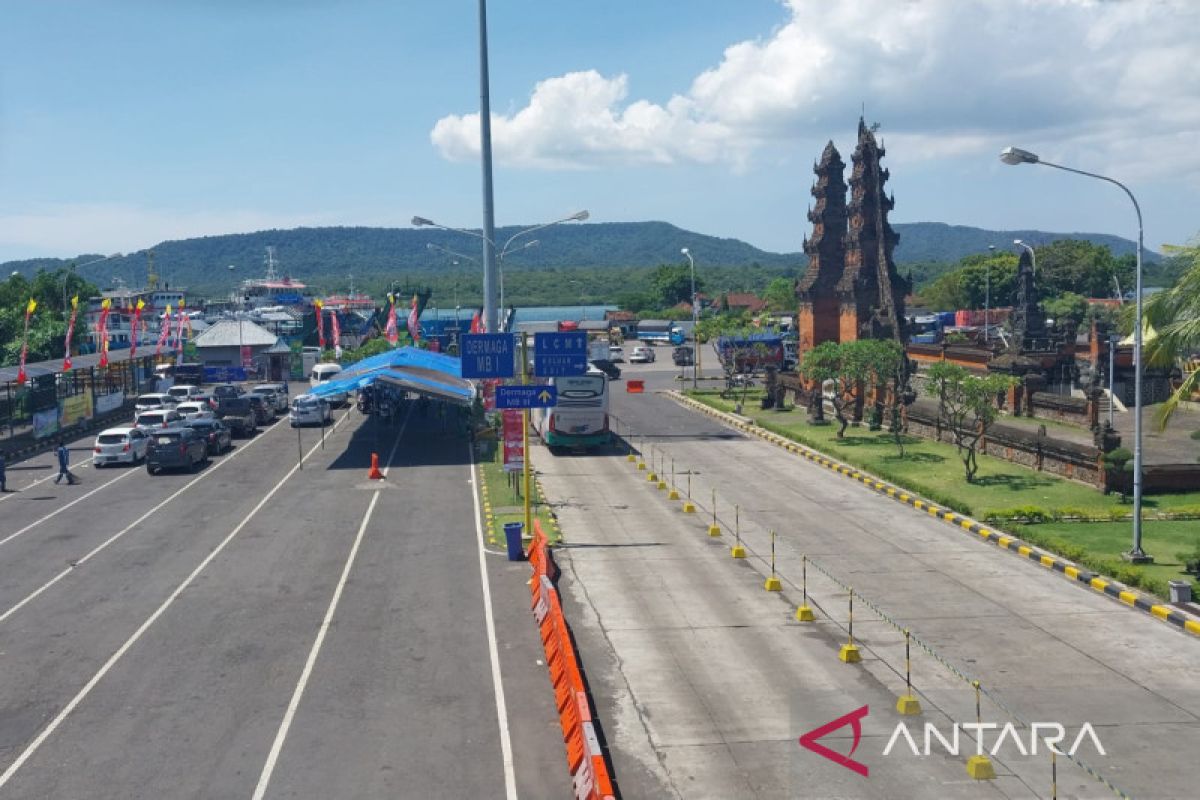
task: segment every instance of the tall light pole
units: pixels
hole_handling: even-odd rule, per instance
[[[237,316],[239,340],[238,359],[238,363],[244,370],[245,366],[243,334],[242,313],[240,307],[234,311]],[[232,276],[236,269],[236,265],[228,265],[227,269]],[[320,314],[322,310],[318,309],[316,313]],[[235,282],[235,292],[237,287]]]
[[[497,311],[496,298],[497,266],[495,256],[495,243],[490,114],[490,97],[486,14],[486,0],[478,0],[480,77],[480,119],[483,214],[483,261],[484,325],[487,332],[497,332]]]
[[[991,259],[994,255],[996,249],[994,245],[989,245],[989,259],[986,265],[985,294],[985,343],[990,340],[990,273]]]
[[[66,285],[71,274],[75,274],[77,269],[124,256],[119,252],[77,265],[72,263],[64,275],[62,286],[62,301],[65,313],[67,303],[66,294]]]
[[[701,367],[701,349],[698,337],[698,301],[696,289],[694,260],[687,247],[683,247],[680,252],[688,258],[691,272],[691,301],[693,324],[694,360],[693,368],[693,389],[698,388],[698,377]]]
[[[1002,161],[1008,165],[1037,164],[1101,180],[1117,186],[1128,196],[1135,209],[1138,227],[1136,266],[1134,345],[1135,398],[1134,437],[1134,480],[1133,538],[1131,550],[1123,556],[1132,563],[1149,563],[1154,559],[1142,549],[1142,488],[1143,484],[1142,417],[1143,408],[1142,393],[1143,295],[1143,220],[1139,204],[1131,191],[1122,183],[1109,177],[1044,161],[1032,152],[1009,146],[999,155]]]
[[[427,226],[460,233],[482,239],[485,244],[484,277],[485,325],[488,332],[496,332],[498,327],[496,315],[495,296],[492,292],[495,283],[489,284],[489,254],[495,255],[496,245],[494,241],[494,230],[485,229],[482,233],[474,230],[450,227],[442,225],[425,217],[413,216],[410,223],[415,227]],[[500,250],[499,261],[507,253],[514,240],[529,233],[571,221],[586,221],[589,217],[589,211],[583,210],[567,217],[521,230],[511,236]],[[489,301],[492,305],[492,316],[489,321],[487,310]],[[502,304],[502,273],[499,277]],[[527,244],[517,249],[523,249],[533,245]],[[493,262],[492,269],[498,271],[498,267]]]

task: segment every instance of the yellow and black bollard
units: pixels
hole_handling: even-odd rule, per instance
[[[631,463],[635,462],[636,460],[634,453],[632,438],[632,431],[631,427],[627,422],[626,427],[626,433],[625,440],[627,452],[627,461]]]
[[[644,435],[640,437],[640,444],[638,450],[639,459],[638,457],[637,469],[640,471],[644,471],[648,468],[645,459],[645,439]]]
[[[767,591],[781,591],[782,587],[781,582],[776,573],[775,540],[775,530],[769,531],[771,546],[771,562],[770,560],[771,573],[764,583],[764,589]]]
[[[905,639],[905,676],[906,686],[905,693],[898,699],[896,708],[898,713],[902,715],[919,715],[922,711],[919,700],[913,693],[911,683],[911,632],[907,627],[904,631]]]
[[[708,528],[708,533],[710,537],[719,537],[721,534],[721,529],[718,523],[717,512],[717,499],[715,487],[711,491],[712,497],[712,522]]]
[[[969,776],[976,780],[990,780],[996,777],[994,767],[989,757],[978,752],[967,760],[967,771]],[[975,690],[977,724],[981,727],[976,729],[982,732],[981,707],[981,689],[979,680],[973,680],[972,684]]]
[[[811,607],[809,606],[807,592],[807,555],[802,555],[802,603],[797,609],[795,617],[798,621],[807,622],[815,621],[815,616]]]
[[[668,500],[679,500],[679,494],[677,489],[675,463],[674,456],[671,459],[671,487],[668,496]]]
[[[740,543],[740,510],[739,506],[735,504],[734,508],[735,512],[735,544],[731,549],[731,557],[738,559],[746,559],[746,548]]]
[[[849,591],[848,642],[841,647],[839,653],[839,659],[846,663],[859,663],[861,660],[861,655],[858,647],[854,644],[853,633],[853,601],[854,593],[852,587]]]

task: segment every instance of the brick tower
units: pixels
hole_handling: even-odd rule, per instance
[[[842,274],[845,261],[845,241],[847,230],[846,186],[843,175],[845,165],[831,140],[813,170],[817,177],[811,192],[817,203],[806,215],[813,226],[812,238],[804,238],[803,249],[809,260],[807,270],[797,283],[796,292],[799,302],[798,325],[798,351],[803,353],[827,341],[839,341],[839,301],[834,290]]]
[[[889,176],[888,170],[879,164],[886,150],[878,145],[873,133],[860,117],[857,146],[852,156],[853,167],[850,182],[851,199],[848,210],[848,229],[844,240],[845,264],[843,273],[836,286],[836,295],[840,306],[838,339],[843,342],[864,338],[892,338],[905,343],[904,298],[912,286],[897,273],[892,254],[899,237],[888,224],[887,216],[895,201],[884,194],[884,186]]]

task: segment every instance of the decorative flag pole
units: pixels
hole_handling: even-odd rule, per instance
[[[101,311],[97,326],[98,349],[100,353],[99,366],[103,368],[108,366],[108,329],[107,331],[108,320],[111,308],[111,299],[105,298],[101,305]]]
[[[324,352],[326,345],[324,330],[323,312],[324,304],[322,300],[318,299],[314,301],[316,314],[316,324],[318,336],[318,345],[320,350]]]
[[[141,314],[145,304],[144,299],[139,299],[134,309],[131,327],[131,343],[130,358],[131,362],[135,358],[137,349],[139,328],[141,324]]]
[[[19,384],[25,384],[27,377],[25,370],[25,366],[27,355],[27,342],[30,319],[37,306],[37,301],[31,297],[27,304],[24,320],[24,330],[19,360],[19,367],[17,380]]]
[[[172,312],[172,308],[169,303],[166,307],[166,312],[163,317],[159,337],[157,343],[155,355],[156,357],[160,356],[163,348],[169,336],[171,323]]]
[[[395,295],[389,292],[387,296],[389,301],[389,310],[386,323],[385,334],[387,340],[394,348],[398,343],[399,336],[398,329],[398,321],[395,303]]]
[[[72,370],[71,347],[76,319],[79,299],[77,295],[72,297],[71,304],[71,310],[64,342],[64,350],[63,373]]]
[[[336,310],[331,310],[331,319],[333,343],[336,360],[340,361],[342,356],[342,350],[340,342],[341,333],[340,332],[340,322]]]
[[[411,309],[407,319],[407,329],[415,345],[420,341],[419,312],[418,314],[418,297],[414,293],[411,303]]]

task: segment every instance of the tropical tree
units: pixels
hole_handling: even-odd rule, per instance
[[[773,311],[785,311],[794,310],[797,306],[794,281],[786,277],[779,277],[771,280],[767,285],[762,296],[767,301],[769,309]]]
[[[1156,416],[1156,423],[1163,429],[1179,405],[1200,391],[1200,369],[1196,369],[1197,355],[1200,351],[1200,238],[1196,243],[1185,247],[1171,246],[1164,248],[1170,255],[1188,264],[1175,285],[1146,299],[1143,310],[1147,326],[1153,328],[1155,334],[1144,342],[1147,363],[1159,366],[1180,366],[1183,373],[1181,383],[1162,405]]]
[[[998,416],[997,397],[1013,383],[1013,378],[1001,375],[975,376],[959,365],[942,361],[929,368],[926,392],[939,400],[939,417],[952,434],[958,453],[964,465],[966,480],[973,483],[978,470],[977,450],[988,429]]]
[[[692,302],[692,272],[689,265],[683,264],[664,264],[657,267],[651,275],[650,282],[651,290],[661,307],[666,308],[682,302]],[[701,292],[703,288],[703,281],[697,276],[695,286],[696,292]]]
[[[827,341],[808,351],[804,355],[798,367],[798,372],[807,380],[816,385],[810,393],[808,411],[811,420],[815,423],[824,423],[823,387],[826,381],[836,381],[841,371],[842,354],[838,343]],[[839,408],[835,400],[835,411]]]

